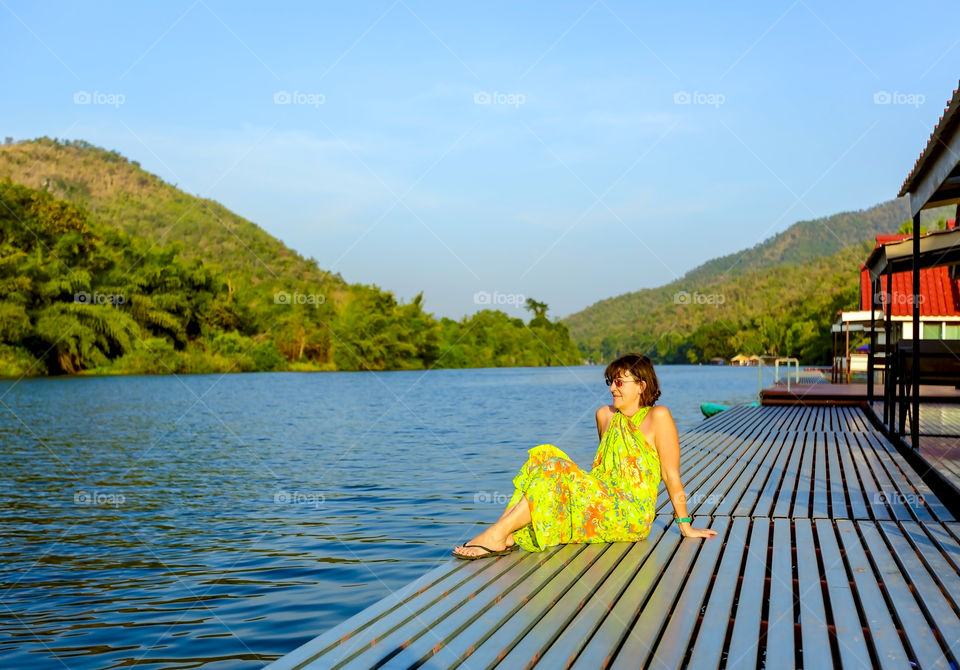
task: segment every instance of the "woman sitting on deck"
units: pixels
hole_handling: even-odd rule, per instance
[[[590,472],[582,471],[563,451],[552,445],[541,445],[529,450],[529,458],[513,481],[516,488],[505,512],[496,523],[464,545],[456,547],[452,553],[458,558],[470,560],[507,554],[520,547],[527,551],[539,552],[556,545],[572,543],[634,542],[646,538],[654,520],[659,483],[662,477],[673,505],[680,532],[685,537],[709,538],[717,534],[715,530],[693,528],[687,515],[686,498],[679,473],[680,453],[677,428],[668,408],[654,405],[661,392],[652,364],[645,355],[628,354],[610,363],[605,370],[605,380],[613,397],[613,404],[599,408],[595,414],[600,444]]]

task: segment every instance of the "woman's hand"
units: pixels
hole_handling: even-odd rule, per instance
[[[719,534],[717,531],[709,528],[694,528],[688,523],[679,524],[680,531],[683,537],[700,538],[711,538]]]

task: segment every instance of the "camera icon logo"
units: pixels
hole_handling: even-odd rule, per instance
[[[287,105],[291,103],[291,96],[289,92],[285,91],[279,91],[274,94],[273,98],[275,104]]]
[[[81,90],[74,93],[73,98],[75,104],[82,104],[86,105],[91,103],[91,96],[89,92]]]
[[[674,294],[673,300],[675,304],[685,305],[691,303],[691,294],[686,291],[679,291]]]
[[[491,304],[491,294],[486,291],[479,291],[474,294],[474,303],[478,305],[487,305]]]
[[[681,104],[686,105],[691,103],[691,96],[689,92],[683,91],[678,91],[673,96],[675,104]]]
[[[291,304],[291,296],[289,292],[282,291],[274,294],[274,300],[275,304]]]
[[[486,105],[491,103],[491,96],[488,92],[484,91],[480,91],[474,94],[474,100],[475,104],[481,104]]]
[[[874,104],[881,104],[885,105],[891,103],[891,94],[886,91],[878,91],[873,95]]]

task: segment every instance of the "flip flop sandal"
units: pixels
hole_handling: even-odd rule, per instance
[[[465,560],[474,560],[505,555],[506,555],[518,550],[518,546],[515,544],[508,547],[500,551],[495,551],[481,545],[464,544],[463,547],[478,548],[484,549],[487,553],[476,555],[462,555],[455,552],[451,552],[454,557]]]

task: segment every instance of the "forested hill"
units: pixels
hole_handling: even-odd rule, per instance
[[[812,221],[803,221],[749,249],[708,261],[667,285],[608,298],[564,319],[579,347],[591,361],[605,361],[631,350],[648,354],[657,362],[698,363],[717,357],[730,358],[737,354],[768,354],[797,356],[806,364],[828,364],[832,343],[829,329],[839,310],[854,308],[859,298],[858,267],[873,247],[876,234],[897,232],[909,217],[906,200],[900,199],[857,212],[847,212]],[[925,212],[922,225],[929,228],[943,227],[943,218],[954,213],[943,209]]]
[[[748,273],[785,264],[797,264],[835,253],[850,246],[874,239],[876,235],[896,231],[901,224],[910,217],[907,198],[899,198],[864,210],[845,212],[818,219],[797,222],[782,232],[770,237],[750,248],[710,260],[686,273],[681,281],[688,282],[707,282]]]
[[[547,304],[528,298],[529,322],[492,309],[459,320],[437,319],[426,310],[423,294],[404,304],[377,286],[349,284],[293,251],[255,225],[214,202],[185,194],[122,156],[84,143],[44,139],[0,146],[0,377],[70,373],[121,374],[296,370],[368,370],[514,366],[576,365],[582,358],[565,325],[546,319]]]
[[[342,285],[341,277],[320,270],[312,259],[306,259],[253,223],[237,215],[215,201],[190,195],[141,168],[137,162],[82,141],[64,142],[43,138],[0,146],[0,178],[43,191],[77,206],[98,222],[155,243],[182,243],[181,254],[186,259],[218,264],[228,275],[239,275],[259,282],[290,279]]]

